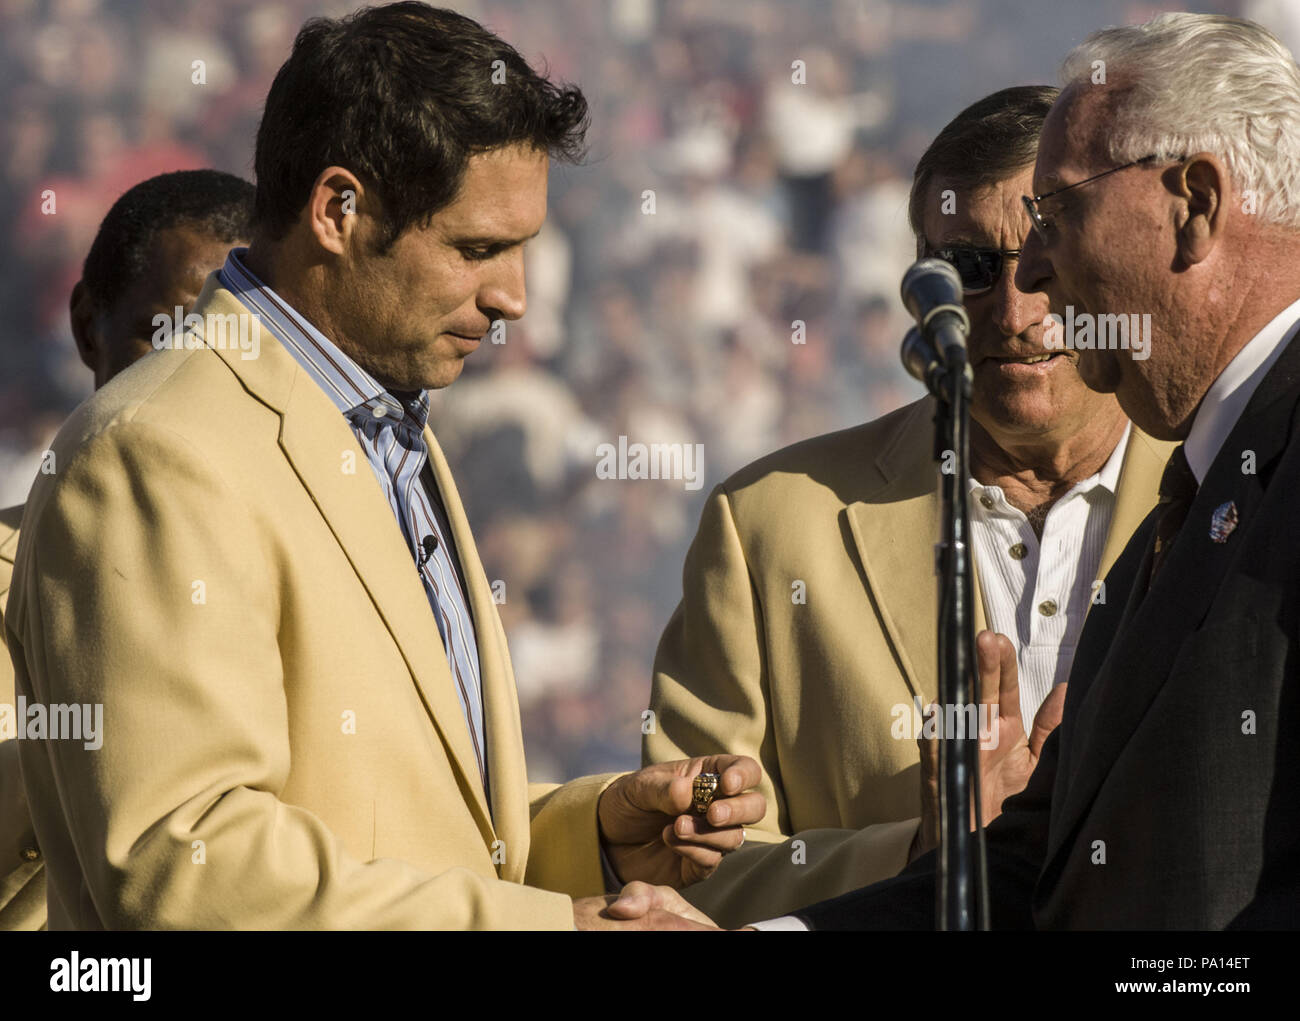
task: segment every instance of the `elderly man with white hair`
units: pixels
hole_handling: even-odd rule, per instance
[[[1097,32],[1064,63],[1062,92],[1044,124],[1028,209],[1035,226],[1016,273],[1020,290],[1047,292],[1054,314],[1063,316],[1062,342],[1080,348],[1080,372],[1091,388],[1114,393],[1134,424],[1156,437],[1180,441],[1161,480],[1161,499],[1106,578],[1112,598],[1089,615],[1073,665],[1062,724],[1051,737],[1023,794],[1007,801],[987,833],[989,886],[994,927],[1167,929],[1270,928],[1300,926],[1300,520],[1300,187],[1300,69],[1278,40],[1254,23],[1218,16],[1171,14],[1142,25]],[[795,914],[812,928],[924,928],[933,924],[934,853],[889,880]],[[1106,316],[1151,316],[1148,358],[1090,327]],[[984,632],[979,639],[980,673],[1008,678],[1017,661],[1009,640]]]

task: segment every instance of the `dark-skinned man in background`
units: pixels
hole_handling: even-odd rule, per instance
[[[239,177],[213,170],[192,170],[160,175],[132,187],[115,202],[99,227],[70,300],[71,327],[80,358],[92,372],[96,390],[154,348],[154,315],[173,317],[178,306],[188,314],[208,274],[220,266],[232,245],[246,244],[251,235],[254,187]],[[45,928],[47,918],[44,864],[32,825],[18,762],[19,746],[10,734],[0,734],[0,905],[0,929],[27,930]],[[11,574],[23,509],[21,505],[0,511],[0,623]],[[7,653],[0,655],[0,706],[16,714],[12,667]]]

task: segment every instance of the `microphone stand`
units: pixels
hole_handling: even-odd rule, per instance
[[[938,658],[940,733],[940,854],[936,898],[936,920],[938,929],[966,931],[989,928],[987,872],[979,793],[979,708],[977,704],[975,733],[963,726],[958,737],[950,725],[966,719],[964,708],[978,702],[973,691],[974,641],[972,610],[973,593],[967,480],[969,476],[969,407],[972,379],[964,345],[946,349],[947,363],[931,364],[925,381],[937,400],[934,455],[941,468],[942,536],[936,547],[936,571],[939,575]],[[975,830],[969,825],[973,806]]]

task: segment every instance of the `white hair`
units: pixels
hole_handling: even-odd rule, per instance
[[[1106,81],[1119,87],[1107,154],[1120,165],[1155,153],[1173,159],[1205,150],[1223,159],[1243,205],[1269,223],[1300,230],[1300,70],[1291,53],[1274,35],[1254,22],[1218,15],[1168,12],[1143,25],[1109,28],[1095,33],[1069,54],[1061,68],[1062,84],[1086,86]]]

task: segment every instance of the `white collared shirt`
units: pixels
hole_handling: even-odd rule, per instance
[[[1294,327],[1300,317],[1300,301],[1296,301],[1284,309],[1256,334],[1234,357],[1219,375],[1206,393],[1193,417],[1193,424],[1184,445],[1184,452],[1191,469],[1200,485],[1259,384],[1295,334]]]
[[[1044,520],[1042,538],[1036,536],[1025,514],[1010,504],[1000,486],[985,486],[972,478],[968,480],[973,562],[980,583],[987,627],[1008,636],[1017,648],[1022,722],[1028,734],[1035,714],[1055,684],[1066,682],[1087,611],[1094,600],[1101,601],[1099,570],[1113,512],[1120,471],[1132,428],[1130,423],[1100,471],[1078,483],[1052,504]]]

